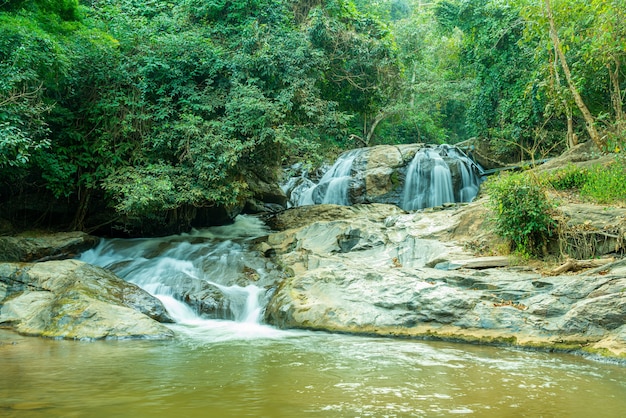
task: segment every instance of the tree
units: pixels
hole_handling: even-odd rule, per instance
[[[577,87],[573,79],[558,33],[552,11],[550,0],[545,0],[545,6],[550,28],[549,30],[551,39],[557,56],[560,62],[568,84],[569,88],[576,103],[585,120],[588,133],[595,144],[601,149],[606,148],[606,140],[600,136],[595,126],[595,120],[588,108],[579,92]]]
[[[318,83],[322,96],[337,103],[339,107],[359,116],[354,121],[360,124],[359,134],[354,133],[350,136],[364,146],[371,145],[377,127],[381,121],[397,113],[397,105],[400,89],[399,80],[401,71],[397,56],[397,50],[390,32],[380,21],[371,15],[359,13],[351,2],[340,0],[328,1],[325,6],[314,9],[310,14],[309,37],[313,47],[323,54],[325,68],[322,79]]]
[[[626,36],[624,25],[624,0],[609,1],[603,0],[586,1],[578,0],[564,2],[556,0],[544,1],[541,5],[524,0],[519,2],[523,15],[527,21],[525,43],[535,44],[537,64],[539,71],[547,81],[548,92],[554,102],[554,107],[561,105],[568,117],[568,124],[573,125],[576,119],[582,118],[585,123],[584,128],[597,145],[604,150],[611,135],[619,135],[620,130],[618,126],[623,118],[621,85],[623,81],[622,66],[625,58]],[[561,86],[561,78],[565,79],[565,84]],[[572,138],[571,129],[568,138]]]

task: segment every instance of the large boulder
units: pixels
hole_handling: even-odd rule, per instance
[[[560,215],[561,224],[560,237],[561,241],[560,246],[562,251],[571,257],[579,259],[586,259],[599,257],[609,254],[626,252],[626,208],[608,207],[582,203],[567,203],[559,206],[558,211]]]
[[[78,231],[73,232],[47,233],[35,232],[29,232],[23,233],[17,236],[4,236],[0,237],[0,262],[27,262],[43,260],[71,258],[82,252],[94,247],[98,244],[100,238]]]
[[[138,287],[119,278],[107,270],[76,260],[64,260],[30,264],[24,263],[0,263],[0,326],[10,328],[22,334],[56,338],[79,339],[124,338],[168,338],[173,336],[173,332],[159,322],[172,322],[161,302]]]
[[[306,209],[306,217],[299,222],[283,223],[282,227],[294,226],[269,235],[267,242],[290,275],[275,291],[266,311],[267,321],[278,326],[375,335],[449,339],[477,342],[502,343],[551,349],[580,350],[616,357],[626,357],[626,261],[617,262],[600,270],[578,275],[544,276],[525,267],[485,268],[495,263],[493,257],[478,263],[467,263],[473,256],[459,240],[469,243],[480,235],[478,230],[486,219],[477,202],[466,208],[414,213],[391,212],[384,204],[367,212],[358,207],[342,209],[341,215],[328,220],[332,207],[320,207],[321,220],[317,222],[313,209]]]
[[[362,264],[358,270],[335,266],[314,269],[294,276],[278,289],[268,308],[268,316],[271,322],[282,327],[389,336],[424,337],[484,342],[509,343],[525,346],[578,349],[589,351],[603,349],[613,356],[626,356],[626,339],[623,330],[626,319],[626,280],[623,267],[600,277],[582,275],[578,276],[545,277],[541,275],[491,269],[480,271],[461,271],[449,272],[431,268],[409,269],[401,267],[385,271]]]

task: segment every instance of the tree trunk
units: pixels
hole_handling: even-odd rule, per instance
[[[574,132],[573,127],[573,116],[571,107],[565,103],[566,108],[567,120],[567,136],[568,148],[572,148],[578,144],[578,140],[577,136]]]
[[[567,119],[567,132],[566,141],[569,150],[575,146],[578,145],[578,141],[577,137],[574,132],[573,127],[573,113],[572,109],[570,105],[565,98],[561,98],[561,102],[565,111]],[[555,91],[560,91],[561,81],[559,75],[558,64],[559,60],[557,51],[556,50],[556,46],[554,46],[554,70],[553,68],[556,85]],[[556,93],[560,96],[562,94]]]
[[[77,209],[73,220],[70,229],[73,231],[82,231],[84,228],[84,223],[87,213],[92,191],[89,187],[82,190],[82,186],[79,190],[80,197],[79,200],[79,205]]]
[[[585,120],[587,130],[591,138],[598,148],[602,150],[606,147],[606,139],[600,136],[595,126],[595,121],[593,116],[584,102],[572,78],[571,72],[563,51],[554,20],[551,7],[550,0],[545,0],[546,9],[550,26],[550,36],[555,48],[567,81],[570,90],[577,106],[581,112]]]
[[[379,123],[386,118],[392,113],[388,112],[380,111],[375,117],[366,133],[366,142],[368,146],[371,144],[371,141],[374,134],[376,128]]]
[[[620,63],[619,59],[614,57],[614,70],[612,70],[610,64],[607,64],[610,79],[612,86],[612,90],[611,97],[617,123],[620,124],[624,121],[624,116],[622,100],[622,95],[620,87],[619,77],[620,73]]]
[[[417,61],[413,61],[413,66],[411,78],[411,91],[410,104],[410,108],[413,109],[415,105],[415,85],[416,79],[417,65]]]

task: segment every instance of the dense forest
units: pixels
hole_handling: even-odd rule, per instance
[[[61,226],[68,229],[93,231],[114,221],[128,230],[146,231],[146,226],[168,225],[177,231],[188,228],[201,210],[238,207],[251,195],[250,178],[274,181],[279,167],[298,161],[313,166],[345,149],[382,144],[481,141],[494,161],[533,159],[557,154],[581,141],[594,141],[599,151],[621,153],[626,135],[623,105],[626,86],[626,0],[434,0],[427,2],[416,0],[182,0],[160,1],[116,0],[0,0],[0,217],[11,222]]]

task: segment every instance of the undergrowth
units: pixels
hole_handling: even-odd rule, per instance
[[[490,203],[493,210],[496,233],[510,241],[512,250],[522,257],[541,256],[545,255],[548,241],[556,229],[556,223],[551,215],[553,206],[546,196],[545,189],[537,178],[526,173],[506,174],[506,173],[489,180],[485,186],[490,196]]]
[[[557,190],[566,190],[579,192],[581,198],[594,203],[603,204],[626,204],[626,162],[623,156],[616,156],[615,160],[607,165],[596,165],[589,168],[583,168],[570,164],[564,168],[542,176],[540,182],[545,186],[550,186]]]

